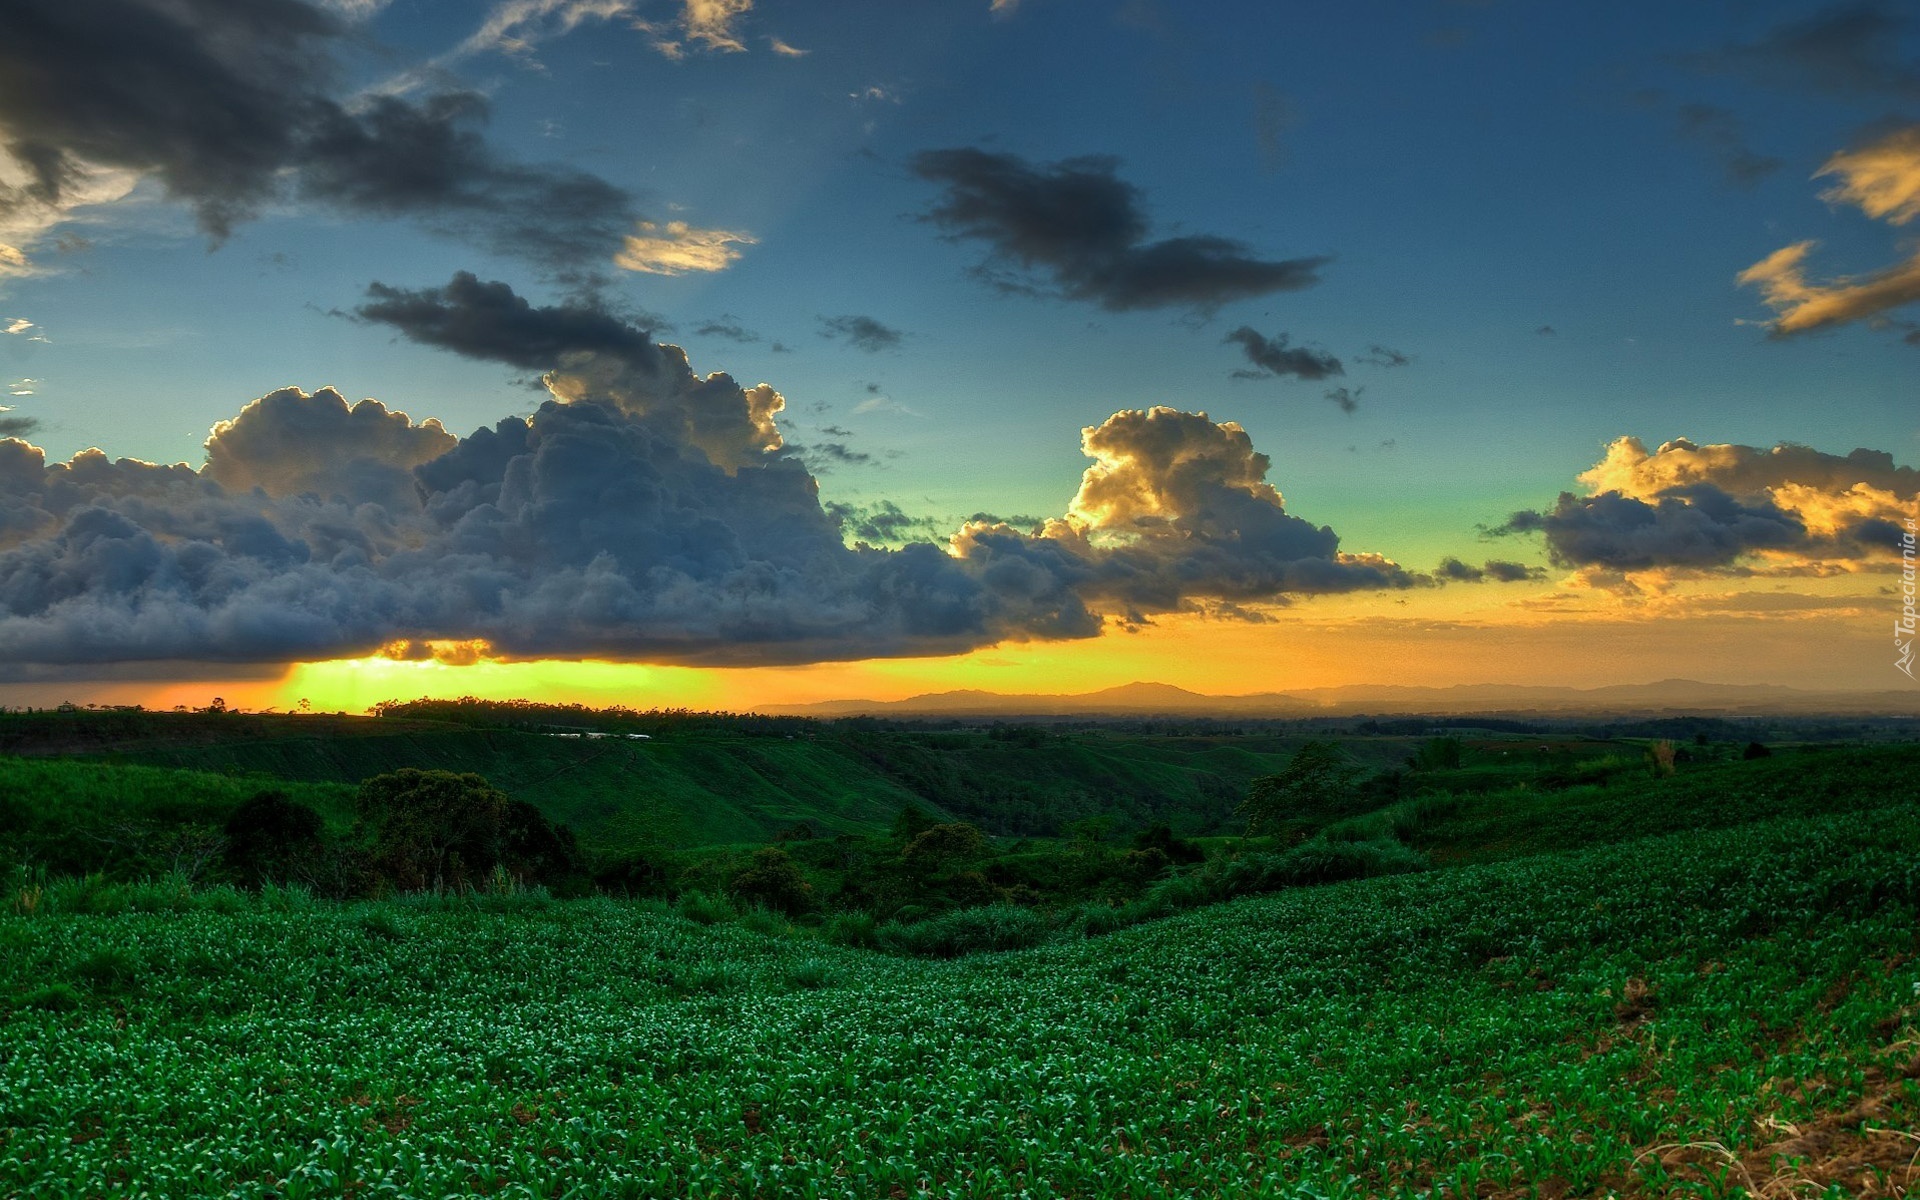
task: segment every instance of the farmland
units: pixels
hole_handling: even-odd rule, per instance
[[[1299,736],[1007,730],[689,731],[668,752],[780,783],[798,835],[615,857],[589,846],[568,890],[526,886],[500,865],[474,882],[410,892],[369,800],[432,779],[491,796],[477,777],[417,772],[426,747],[531,746],[558,757],[661,750],[503,729],[357,722],[291,745],[276,726],[127,725],[103,746],[100,723],[67,725],[66,757],[0,758],[8,873],[0,907],[0,1197],[757,1196],[1891,1196],[1911,1187],[1920,1140],[1920,748],[1550,740],[1355,737],[1321,745],[1342,780],[1256,836],[1184,837],[1124,804],[1096,819],[1056,813],[1057,837],[978,829],[952,810],[1016,781],[1124,779],[1144,797],[1169,777],[1229,802],[1266,763],[1304,763]],[[311,847],[354,869],[331,894],[216,850],[260,805],[312,813]],[[898,792],[853,802],[805,763],[854,763]],[[550,819],[582,811],[503,774]],[[355,788],[357,771],[405,766]]]
[[[1920,1097],[1914,1081],[1920,825],[1906,806],[1841,818],[1790,820],[1243,900],[1100,937],[945,963],[838,948],[785,930],[697,924],[646,901],[445,900],[331,906],[288,895],[149,898],[118,915],[37,915],[0,921],[10,1015],[0,1033],[0,1187],[8,1196],[165,1195],[1098,1195],[1737,1194],[1761,1181],[1808,1181],[1796,1194],[1883,1194],[1904,1184]]]

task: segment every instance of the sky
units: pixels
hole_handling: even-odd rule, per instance
[[[1912,688],[1911,577],[1901,552],[1920,500],[1920,21],[1896,3],[1170,5],[1159,0],[953,0],[793,5],[772,0],[16,0],[0,15],[0,511],[0,700],[347,708],[424,693],[725,707],[939,691],[1074,692],[1150,678],[1216,694],[1367,684],[1540,683],[1584,687],[1676,677],[1844,690]]]

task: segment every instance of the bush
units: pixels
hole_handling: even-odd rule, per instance
[[[306,861],[320,854],[325,823],[313,807],[290,800],[282,791],[261,791],[242,803],[229,816],[223,827],[226,864],[246,887],[257,888],[268,882],[286,882]]]
[[[813,990],[833,986],[837,981],[837,974],[829,961],[818,958],[806,958],[790,966],[785,975],[785,982],[788,987],[798,990]]]
[[[733,876],[727,888],[735,899],[750,905],[760,905],[791,916],[804,911],[812,905],[812,889],[799,867],[783,848],[768,846],[754,852],[748,866]]]
[[[1037,945],[1049,931],[1045,918],[1029,910],[1005,904],[965,909],[911,926],[889,921],[875,932],[879,947],[894,953],[922,957],[952,958],[974,953],[1007,951]]]
[[[683,918],[701,925],[712,925],[733,919],[737,913],[723,898],[709,896],[700,890],[691,890],[680,896],[674,907],[674,911]]]
[[[131,952],[115,947],[110,947],[94,951],[75,965],[71,971],[72,977],[96,994],[112,994],[131,990],[141,974],[141,963]]]
[[[35,988],[22,995],[16,1002],[18,1007],[53,1012],[71,1011],[80,1007],[82,996],[73,986],[62,983],[54,983]]]
[[[784,937],[789,931],[789,924],[783,916],[764,907],[755,906],[747,909],[739,918],[739,925],[747,931],[767,937]]]
[[[877,922],[871,914],[864,912],[846,912],[833,915],[821,926],[820,935],[823,940],[836,945],[867,949],[877,948]]]

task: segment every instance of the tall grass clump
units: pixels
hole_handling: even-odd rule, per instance
[[[1004,903],[955,911],[933,919],[913,924],[889,922],[877,928],[875,938],[880,948],[892,953],[918,957],[953,958],[975,953],[1014,950],[1036,945],[1045,938],[1050,928],[1045,918],[1031,910]]]

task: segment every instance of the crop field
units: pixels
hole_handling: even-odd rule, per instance
[[[1105,1196],[1891,1196],[1912,1185],[1920,1109],[1920,824],[1909,805],[1835,817],[1800,818],[1244,899],[1097,938],[1060,940],[1025,951],[932,963],[831,946],[793,929],[695,924],[652,902],[511,897],[322,904],[283,892],[145,896],[135,910],[100,916],[38,910],[0,920],[0,1196],[444,1197]]]

